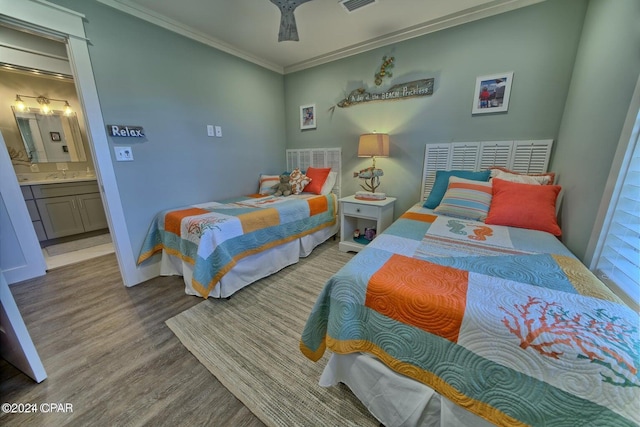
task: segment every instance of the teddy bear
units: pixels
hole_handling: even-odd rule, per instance
[[[280,178],[280,183],[272,187],[276,190],[274,194],[274,196],[287,196],[291,194],[291,184],[289,183],[290,179],[290,175],[286,175],[282,174],[284,175],[280,175],[279,180]]]

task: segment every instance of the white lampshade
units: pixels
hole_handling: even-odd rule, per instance
[[[358,153],[358,157],[389,157],[389,134],[373,133],[368,134],[362,134],[359,139]]]

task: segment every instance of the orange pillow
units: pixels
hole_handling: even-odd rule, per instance
[[[304,174],[311,179],[311,182],[305,186],[303,192],[308,192],[316,194],[321,194],[322,188],[332,168],[319,168],[309,167]]]
[[[542,185],[515,183],[495,178],[492,181],[493,187],[491,205],[484,223],[488,224],[510,226],[548,232],[556,236],[561,236],[561,230],[557,222],[555,211],[556,199],[562,187],[555,185]]]

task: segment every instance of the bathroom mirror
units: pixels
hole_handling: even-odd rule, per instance
[[[49,114],[42,114],[38,108],[30,108],[20,111],[12,106],[13,113],[30,163],[65,162],[83,162],[87,160],[79,124],[75,113],[66,115],[61,111],[54,111]]]

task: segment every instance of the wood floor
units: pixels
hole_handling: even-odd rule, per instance
[[[10,286],[48,376],[44,382],[38,384],[0,358],[0,403],[71,403],[73,413],[0,414],[0,426],[111,426],[160,425],[261,426],[265,425],[238,400],[185,348],[164,323],[167,319],[204,300],[184,294],[184,285],[180,277],[160,277],[131,288],[125,288],[122,284],[115,257],[111,254],[51,271],[46,276]]]

